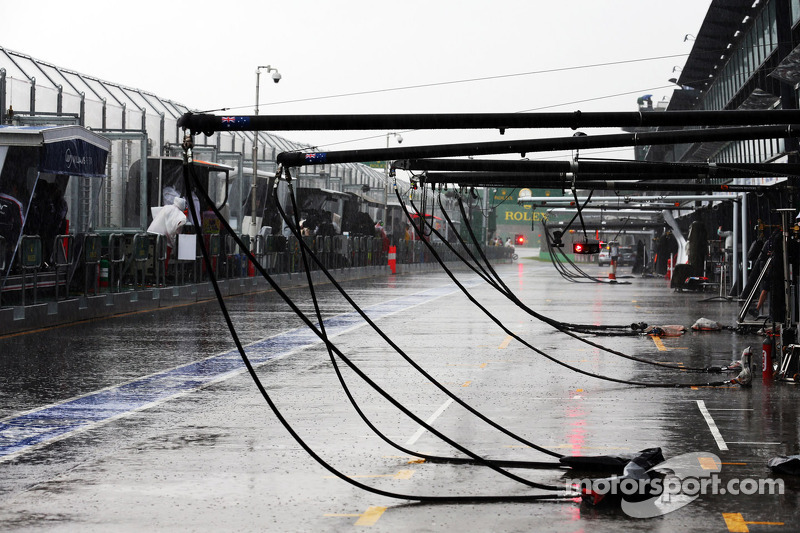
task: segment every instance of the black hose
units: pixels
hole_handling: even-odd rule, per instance
[[[584,328],[589,328],[593,326],[560,322],[537,312],[526,305],[508,288],[494,269],[480,246],[469,223],[465,222],[466,227],[471,238],[489,271],[497,281],[489,283],[524,311],[537,319],[546,323],[558,330],[586,344],[617,356],[655,366],[677,370],[684,372],[718,372],[718,368],[710,367],[688,367],[644,359],[615,350],[574,334],[571,330],[580,331]],[[636,327],[643,330],[646,326],[642,324],[633,324],[628,326],[616,325],[606,326],[610,328],[631,328]],[[477,262],[473,255],[469,252],[469,248],[460,235],[456,234],[457,238],[473,259]],[[448,223],[453,224],[444,208],[443,213]],[[466,221],[466,216],[463,209],[463,204],[459,202],[463,219]],[[447,246],[453,249],[449,242],[444,241]],[[470,264],[462,259],[471,268]]]
[[[420,501],[443,502],[536,501],[534,500],[574,498],[571,494],[549,495],[496,496],[425,496],[400,494],[371,487],[350,478],[329,464],[312,450],[286,420],[272,400],[257,375],[239,339],[225,304],[215,276],[207,247],[201,237],[200,245],[204,261],[209,272],[209,277],[226,323],[249,374],[272,411],[279,421],[295,440],[311,457],[335,476],[363,490],[387,497]],[[331,343],[268,274],[247,248],[199,184],[199,180],[192,174],[198,194],[209,204],[223,226],[232,236],[235,242],[268,282],[274,290],[306,325],[365,381],[370,379]],[[447,437],[412,413],[406,414],[426,429],[449,444],[477,460],[481,459]],[[561,491],[560,487],[538,484],[519,478],[519,482],[547,490]],[[184,183],[187,191],[191,191],[189,164],[185,164],[183,172]],[[403,409],[397,401],[378,387],[375,390],[396,407]],[[194,204],[190,202],[190,211],[196,227],[201,228]],[[518,477],[506,472],[507,477]],[[498,467],[494,469],[503,472]]]
[[[290,196],[297,224],[291,228],[301,247],[308,282],[321,332],[325,334],[324,323],[319,309],[307,259],[309,257],[314,260],[328,279],[353,308],[393,349],[430,382],[468,411],[495,428],[519,442],[557,458],[564,456],[537,445],[519,436],[488,418],[454,394],[415,362],[378,327],[332,276],[313,251],[304,241],[296,228],[299,227],[299,210],[293,195],[291,180],[289,183]],[[477,462],[473,459],[435,456],[412,451],[394,442],[377,429],[363,412],[352,395],[339,369],[330,346],[326,345],[334,369],[344,391],[357,413],[373,432],[388,444],[405,453],[433,462],[468,464],[484,464],[484,461]],[[560,463],[531,462],[523,461],[506,461],[506,465],[511,464],[517,468],[560,468]],[[284,221],[289,222],[288,216],[277,201],[275,205]],[[497,460],[484,460],[488,462],[498,464]]]
[[[714,386],[729,385],[730,381],[712,382],[697,384],[675,383],[659,383],[625,380],[586,371],[565,363],[535,347],[510,330],[496,317],[474,298],[457,279],[445,264],[432,245],[423,238],[422,241],[439,263],[443,269],[451,279],[460,289],[470,301],[480,309],[499,327],[507,334],[538,354],[559,365],[583,375],[617,383],[646,387],[659,388],[684,388],[700,386]],[[405,203],[399,193],[395,192],[398,200],[414,230],[419,232],[413,219],[407,209]],[[629,358],[633,356],[624,356]]]

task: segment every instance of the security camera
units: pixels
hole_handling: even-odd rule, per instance
[[[403,140],[402,136],[398,134],[396,136],[396,140],[398,144],[402,144]]]
[[[281,75],[278,71],[274,71],[272,74],[272,78],[274,83],[278,84],[282,77]]]

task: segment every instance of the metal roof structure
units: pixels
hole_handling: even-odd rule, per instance
[[[150,155],[173,155],[182,140],[177,121],[183,114],[196,110],[181,102],[140,89],[105,80],[58,66],[0,46],[0,124],[17,123],[24,116],[24,124],[69,124],[80,125],[99,131],[146,132]],[[343,185],[367,185],[373,187],[381,187],[385,179],[384,173],[367,165],[354,164],[350,165],[323,165],[307,170],[312,178],[320,175],[340,178]],[[222,152],[239,153],[242,160],[250,160],[252,152],[253,133],[231,132],[209,136],[199,135],[195,143],[212,153],[203,156],[215,159],[214,154]],[[277,153],[291,151],[306,151],[313,147],[267,132],[258,132],[259,168],[272,171]]]

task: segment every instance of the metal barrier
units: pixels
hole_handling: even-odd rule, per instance
[[[122,266],[125,261],[125,253],[124,249],[125,239],[125,234],[113,233],[109,235],[109,281],[109,292],[120,292],[121,288]],[[118,278],[115,282],[115,271],[118,275]],[[113,289],[116,285],[116,291]]]
[[[323,240],[323,256],[324,254],[323,263],[326,268],[331,268],[333,264],[332,257],[332,236],[325,236]]]
[[[287,240],[288,269],[289,272],[297,272],[298,270],[300,247],[298,239],[294,235],[290,235]]]
[[[275,251],[275,255],[276,265],[275,265],[277,273],[286,273],[288,270],[288,262],[286,257],[287,245],[287,238],[282,235],[274,235]]]
[[[146,264],[150,257],[149,247],[150,243],[149,235],[145,233],[133,235],[133,248],[132,257],[134,264],[134,279],[133,286],[135,291],[139,285],[139,272],[141,271],[142,280],[141,287],[144,288],[146,284]]]
[[[162,278],[163,280],[163,286],[166,286],[167,259],[168,257],[168,242],[166,236],[158,234],[155,239],[153,258],[154,283],[155,287],[161,287]]]
[[[56,302],[59,298],[59,287],[60,273],[62,269],[66,269],[65,276],[65,300],[69,295],[69,268],[73,265],[74,251],[74,236],[70,235],[58,235],[55,239],[53,248],[54,250],[54,265],[55,283],[54,288]]]
[[[42,245],[41,238],[37,235],[23,235],[21,240],[20,249],[20,265],[22,270],[21,301],[22,306],[25,306],[27,287],[27,274],[33,271],[33,300],[34,306],[37,302],[38,278],[38,271],[42,262]]]
[[[250,270],[249,265],[250,261],[246,254],[245,254],[243,250],[240,250],[241,264],[241,271],[243,277],[248,277],[250,274]],[[251,244],[251,236],[243,234],[240,238],[244,246],[244,250],[249,251],[253,251],[253,248]]]
[[[233,270],[236,277],[240,277],[240,268],[238,272],[235,268],[236,259],[238,254],[236,252],[236,244],[233,235],[227,234],[226,233],[224,241],[225,247],[224,253],[226,258],[226,275],[228,279],[232,278],[231,271]]]
[[[351,264],[352,266],[361,267],[361,251],[362,237],[354,237],[351,242],[352,246],[352,250],[351,257],[352,257]]]
[[[255,257],[258,264],[265,268],[268,266],[265,263],[266,248],[266,244],[265,240],[263,236],[257,233],[254,238],[255,251],[254,252]]]
[[[219,262],[219,258],[221,254],[221,241],[219,233],[209,234],[208,249],[211,260],[211,268],[215,276],[219,276],[219,272],[218,266]]]
[[[95,274],[92,278],[92,285],[94,294],[97,295],[99,290],[98,285],[97,270],[101,257],[101,237],[97,234],[86,234],[84,238],[84,265],[85,269],[84,276],[84,296],[88,296],[90,269]]]
[[[369,266],[373,266],[377,258],[375,246],[375,239],[372,237],[365,237],[366,259],[366,264]]]
[[[270,234],[266,236],[265,243],[265,267],[269,273],[275,273],[277,265],[277,250],[276,248],[277,244],[275,235]]]

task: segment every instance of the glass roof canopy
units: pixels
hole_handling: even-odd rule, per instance
[[[182,140],[176,121],[185,113],[196,110],[176,101],[142,90],[107,81],[57,66],[5,48],[0,47],[0,124],[9,122],[8,110],[12,110],[15,116],[25,116],[26,123],[77,124],[99,131],[145,132],[150,156],[176,155]],[[383,188],[386,178],[382,170],[359,164],[336,164],[304,168],[300,177],[300,186],[321,186],[336,190],[355,187]],[[218,153],[239,154],[243,169],[252,168],[253,132],[220,132],[211,136],[197,135],[195,142],[205,158],[219,163]],[[259,170],[274,170],[276,155],[281,152],[307,150],[313,147],[265,132],[259,132]]]

